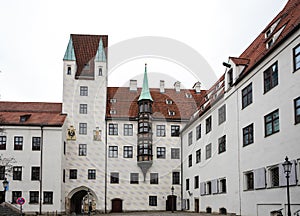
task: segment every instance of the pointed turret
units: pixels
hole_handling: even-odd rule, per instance
[[[144,76],[142,90],[139,98],[138,101],[145,100],[149,100],[153,101],[152,97],[151,96],[148,84],[147,69],[147,64],[145,64],[145,67]]]
[[[67,60],[74,61],[76,60],[73,44],[72,37],[70,37],[68,45],[64,56],[63,60]]]
[[[144,177],[144,182],[146,179],[146,175],[149,169],[152,165],[153,156],[152,151],[152,116],[151,118],[152,112],[152,106],[153,100],[151,96],[148,84],[147,71],[147,64],[145,64],[145,68],[143,84],[142,90],[140,96],[138,100],[139,109],[138,124],[138,150],[137,163],[138,165],[141,169],[143,173]]]

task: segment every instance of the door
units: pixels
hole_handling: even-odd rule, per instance
[[[122,200],[117,198],[115,199],[113,199],[112,202],[112,208],[111,212],[122,212]]]
[[[167,197],[166,206],[166,211],[174,211],[178,210],[175,208],[177,207],[176,203],[177,197],[174,195],[170,195]]]
[[[197,198],[195,198],[195,212],[198,213],[199,213],[199,199]]]

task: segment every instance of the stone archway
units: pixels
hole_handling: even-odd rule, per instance
[[[88,192],[89,190],[89,195],[92,202],[93,210],[97,209],[96,208],[96,204],[97,198],[95,194],[92,190],[87,187],[83,186],[76,188],[69,192],[68,196],[66,198],[66,213],[68,214],[72,213],[81,214],[83,210],[86,210],[85,205],[84,207],[83,199],[87,197]]]

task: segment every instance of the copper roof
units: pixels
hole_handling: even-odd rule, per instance
[[[0,102],[0,118],[1,124],[6,125],[24,125],[28,126],[33,125],[39,125],[58,126],[62,126],[65,120],[66,115],[62,114],[62,103],[54,103],[32,102]],[[20,121],[22,116],[27,117],[26,121]]]
[[[180,92],[176,92],[175,89],[165,89],[165,93],[161,93],[159,88],[150,88],[150,92],[153,99],[153,103],[152,107],[153,111],[153,119],[180,120],[188,120],[191,116],[197,109],[199,105],[204,98],[206,91],[202,89],[201,93],[196,93],[195,90],[181,90]],[[141,92],[141,88],[138,88],[137,91],[132,91],[127,87],[108,87],[107,96],[107,104],[106,117],[110,119],[111,118],[137,118],[138,114],[138,99]],[[111,114],[110,110],[114,110],[117,112],[115,114]],[[167,104],[166,100],[172,101],[171,104]],[[110,99],[114,99],[117,101],[112,103]]]
[[[287,36],[299,28],[300,24],[300,0],[289,0],[282,11],[273,19],[270,23],[259,35],[250,45],[238,58],[244,59],[248,59],[250,60],[248,65],[245,69],[241,75],[241,77],[246,74],[254,68],[255,68],[256,64],[262,60],[270,53],[275,49],[277,45],[281,44]],[[279,30],[283,28],[284,27],[283,31],[281,32],[279,36],[275,41],[273,45],[269,48],[266,47],[266,44],[274,34],[276,34]],[[270,35],[266,39],[265,34],[275,22],[279,21],[277,25]]]

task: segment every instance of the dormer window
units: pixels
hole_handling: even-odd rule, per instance
[[[274,40],[272,37],[266,44],[266,48],[268,49],[274,44]]]
[[[71,66],[68,66],[67,69],[67,75],[71,75]]]
[[[265,34],[265,38],[267,38],[271,35],[272,31],[271,28],[267,30]]]
[[[208,95],[205,95],[205,101],[208,101],[209,99]]]
[[[110,111],[111,116],[112,115],[118,114],[117,113],[117,111],[112,109]]]
[[[192,94],[191,93],[187,93],[185,94],[186,98],[192,98]]]
[[[25,122],[30,118],[31,114],[28,114],[20,116],[20,122]]]
[[[111,98],[110,101],[110,103],[116,103],[117,101],[117,99],[113,98]]]
[[[168,110],[169,117],[170,116],[175,116],[175,111]]]
[[[173,104],[173,101],[170,99],[166,99],[166,104]]]
[[[233,84],[233,71],[234,70],[230,69],[227,74],[228,80],[228,85],[231,87]]]

